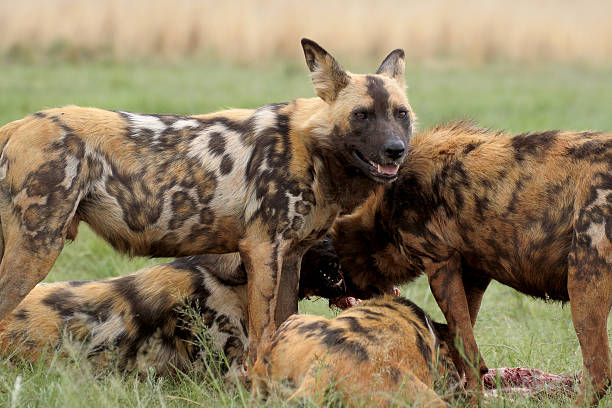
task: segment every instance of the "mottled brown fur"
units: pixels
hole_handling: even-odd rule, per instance
[[[392,285],[408,281],[423,273],[427,274],[432,291],[452,330],[457,331],[471,362],[456,360],[458,368],[467,373],[470,388],[478,388],[478,374],[470,367],[479,355],[472,328],[477,316],[483,293],[492,278],[525,294],[545,299],[570,301],[573,321],[583,353],[585,378],[589,378],[597,397],[603,395],[610,382],[609,344],[606,323],[612,300],[612,133],[554,131],[516,135],[479,128],[469,123],[460,122],[439,126],[415,136],[404,167],[395,183],[382,189],[356,212],[338,221],[335,227],[335,245],[352,291],[366,298],[369,293],[387,292]],[[480,374],[486,369],[481,359]]]
[[[18,360],[37,361],[44,351],[61,350],[68,340],[72,350],[103,367],[116,365],[119,369],[145,371],[153,368],[160,374],[181,370],[199,371],[211,354],[224,355],[233,374],[240,374],[247,354],[247,328],[248,323],[246,275],[238,254],[183,257],[169,263],[153,266],[123,277],[94,281],[63,282],[37,285],[8,317],[0,322],[0,355]],[[305,255],[302,267],[299,296],[337,297],[344,293],[344,287],[336,258],[331,255],[314,258]]]
[[[448,406],[434,390],[434,381],[441,380],[437,385],[443,385],[445,393],[451,393],[462,384],[451,359],[449,348],[453,348],[446,326],[432,322],[424,312],[409,300],[388,296],[364,302],[331,319],[310,315],[294,315],[281,325],[253,369],[253,385],[255,394],[263,398],[273,392],[284,394],[292,400],[307,398],[323,403],[327,389],[335,389],[346,406],[389,406],[390,402],[406,403],[412,406],[443,407]],[[283,384],[290,384],[286,389]]]
[[[5,317],[50,270],[67,239],[75,236],[79,219],[88,223],[94,231],[120,251],[134,255],[179,256],[240,251],[248,275],[250,354],[254,359],[260,338],[270,337],[279,323],[296,311],[300,261],[303,253],[323,236],[339,213],[352,211],[378,184],[393,180],[405,154],[404,146],[411,137],[413,118],[403,85],[403,51],[392,51],[374,75],[358,75],[347,72],[322,48],[306,38],[302,44],[318,97],[268,105],[254,110],[231,110],[196,116],[137,114],[71,106],[45,110],[0,128],[0,217],[2,228],[0,275],[0,318]]]

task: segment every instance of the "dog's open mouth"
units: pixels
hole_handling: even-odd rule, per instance
[[[355,160],[365,172],[371,176],[376,179],[391,180],[397,177],[397,173],[399,169],[399,164],[393,162],[389,163],[381,164],[365,158],[361,153],[356,150],[352,151],[352,155]]]

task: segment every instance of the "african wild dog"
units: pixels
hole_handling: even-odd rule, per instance
[[[554,131],[514,135],[479,128],[464,122],[438,126],[413,137],[407,160],[396,181],[373,196],[355,213],[338,220],[334,228],[335,247],[338,252],[349,291],[366,298],[370,292],[388,292],[393,284],[408,281],[423,273],[427,274],[432,291],[451,329],[458,332],[468,357],[473,360],[479,354],[473,333],[473,328],[484,292],[492,279],[535,297],[570,302],[573,322],[582,350],[584,369],[598,398],[604,394],[610,381],[609,345],[606,324],[612,300],[612,133]],[[458,369],[465,372],[471,389],[478,388],[478,377],[467,362],[457,357],[455,361]],[[580,400],[588,398],[589,381],[583,382]],[[481,360],[481,374],[487,369]]]
[[[230,110],[201,116],[147,115],[72,106],[46,110],[0,128],[0,218],[2,226],[2,261],[0,265],[0,318],[6,316],[49,271],[67,239],[73,236],[80,219],[86,222],[117,249],[133,255],[176,256],[240,251],[248,276],[250,355],[254,359],[259,341],[270,336],[279,323],[296,311],[300,260],[304,252],[327,232],[339,212],[348,212],[367,198],[378,184],[394,180],[412,131],[413,115],[405,93],[403,50],[391,51],[374,75],[356,75],[343,70],[333,57],[315,43],[306,39],[301,41],[318,97],[268,105],[255,110]]]
[[[333,319],[310,315],[293,315],[282,324],[269,343],[263,348],[261,357],[254,366],[252,379],[255,394],[265,397],[273,391],[287,393],[291,399],[310,398],[322,402],[328,389],[335,388],[347,406],[389,406],[391,402],[396,402],[436,407],[442,407],[447,405],[434,390],[434,382],[447,393],[461,387],[461,381],[450,356],[449,347],[454,347],[449,338],[447,326],[433,322],[421,309],[406,299],[392,295],[364,302],[342,313]],[[287,389],[279,388],[283,384],[290,384]]]
[[[181,370],[196,370],[204,364],[210,351],[224,354],[232,373],[240,375],[247,352],[247,285],[243,282],[221,280],[222,275],[237,276],[246,273],[237,254],[203,255],[180,258],[172,262],[147,268],[127,276],[97,281],[63,282],[37,285],[8,317],[0,322],[0,355],[20,360],[37,361],[45,350],[61,350],[66,338],[79,353],[101,366],[115,366],[120,369],[143,371],[153,368],[160,374]],[[342,278],[335,257],[314,258],[304,255],[300,280],[300,297],[311,295],[334,298],[343,294]],[[213,342],[203,342],[202,334]],[[211,346],[212,350],[204,349],[203,345]]]

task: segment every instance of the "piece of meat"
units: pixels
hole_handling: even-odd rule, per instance
[[[532,396],[538,398],[556,398],[564,396],[571,397],[575,395],[575,386],[579,381],[579,375],[560,374],[553,374],[544,372],[540,370],[520,367],[513,367],[511,368],[499,368],[489,369],[488,373],[484,375],[483,379],[486,396],[497,397],[503,394]]]

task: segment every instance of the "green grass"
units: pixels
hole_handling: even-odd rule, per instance
[[[228,107],[253,107],[267,103],[314,95],[305,68],[289,64],[275,63],[267,67],[249,68],[220,63],[194,62],[177,64],[145,63],[122,65],[99,63],[71,65],[60,63],[33,65],[0,63],[0,122],[5,123],[44,108],[67,104],[77,104],[144,112],[201,113]],[[486,126],[519,132],[555,128],[612,130],[612,70],[543,66],[524,69],[514,66],[495,65],[477,68],[445,66],[409,66],[406,74],[411,102],[419,117],[421,129],[445,120],[469,117]],[[0,361],[0,406],[9,406],[18,376],[21,383],[15,406],[50,407],[113,407],[244,406],[245,394],[222,388],[218,389],[197,376],[165,377],[121,375],[116,373],[97,374],[84,362],[52,358],[50,363],[31,366],[16,366]],[[535,300],[494,283],[486,294],[475,331],[482,353],[490,367],[521,365],[556,372],[573,372],[581,369],[581,354],[571,321],[569,307]],[[161,260],[130,259],[117,254],[83,225],[76,241],[66,247],[47,280],[95,279],[128,273]],[[443,320],[423,278],[403,289],[404,293],[438,319]],[[299,311],[330,315],[326,301],[302,301]],[[512,403],[497,401],[488,406],[549,406],[568,405],[567,401],[537,402],[519,401]],[[612,397],[607,397],[601,404],[612,407]]]

